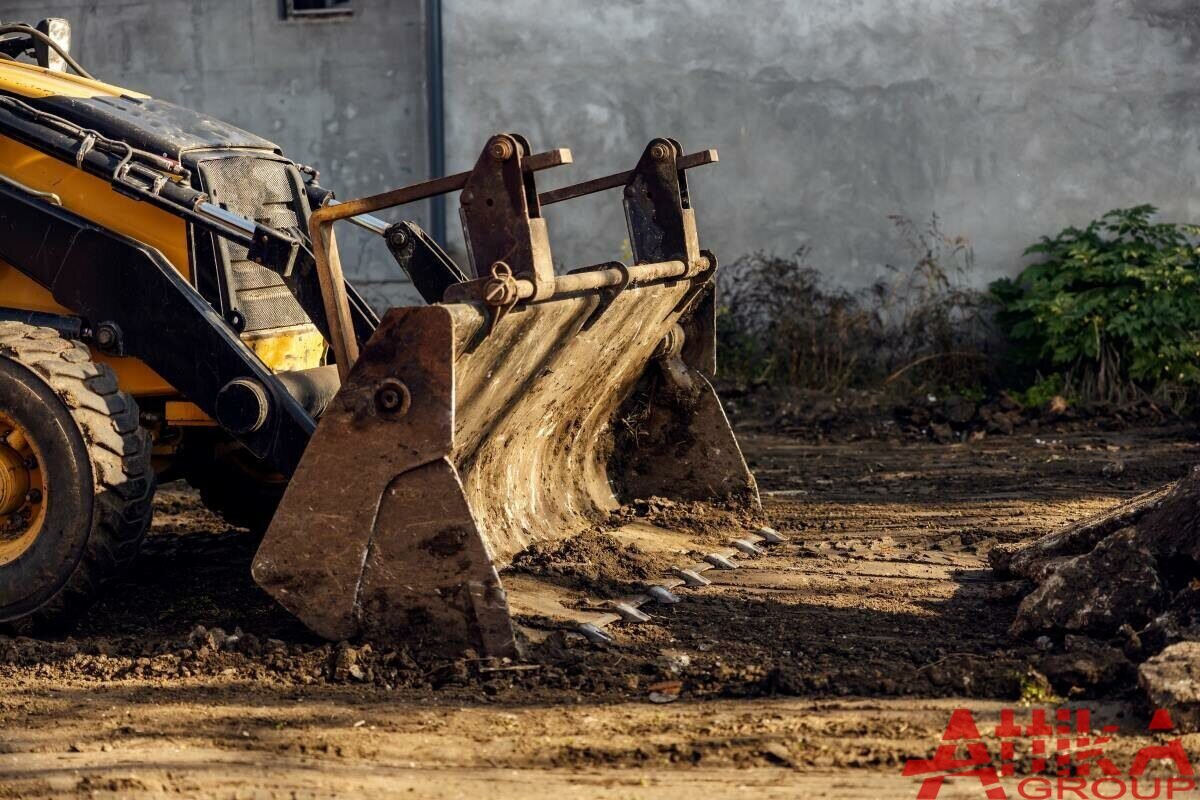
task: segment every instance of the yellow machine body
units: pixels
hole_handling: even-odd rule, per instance
[[[58,198],[56,203],[102,226],[155,248],[186,278],[191,279],[187,225],[182,219],[154,206],[119,194],[106,181],[0,134],[0,179],[15,182],[31,190]],[[100,96],[147,97],[145,95],[96,81],[19,62],[0,60],[0,93],[33,98],[56,96],[86,98]],[[314,327],[265,336],[245,337],[246,343],[267,366],[277,371],[305,369],[321,365],[325,351],[324,339]],[[73,313],[56,302],[47,290],[9,264],[0,259],[0,305],[23,310],[63,314]],[[164,379],[139,360],[129,357],[112,357],[93,350],[96,360],[109,364],[117,374],[120,387],[136,397],[175,398],[179,393]],[[187,413],[179,419],[180,424],[212,424],[196,420],[196,413]],[[167,409],[184,409],[184,404],[172,403]]]

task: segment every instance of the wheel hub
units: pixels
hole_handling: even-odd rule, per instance
[[[28,438],[23,426],[0,411],[0,566],[14,561],[30,547],[40,533],[45,516],[46,500],[41,458],[35,443]]]
[[[16,511],[25,503],[30,487],[30,474],[24,463],[24,457],[6,443],[0,446],[0,515],[9,515]]]

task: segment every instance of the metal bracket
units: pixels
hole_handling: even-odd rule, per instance
[[[531,281],[534,289],[532,299],[541,299],[552,293],[554,288],[554,270],[545,221],[542,217],[533,172],[536,167],[526,163],[531,157],[528,141],[518,134],[506,133],[493,136],[480,155],[463,188],[460,198],[460,216],[466,236],[468,251],[475,277],[489,276],[495,263],[504,262],[516,278]],[[540,154],[541,158],[557,156],[557,164],[571,163],[569,151],[559,150]]]
[[[466,277],[450,256],[416,224],[409,221],[401,221],[387,227],[383,234],[387,247],[403,271],[408,275],[417,291],[427,303],[436,303],[441,301],[448,287],[466,281]]]
[[[479,207],[483,209],[496,208],[498,198],[508,204],[508,212],[497,220],[488,220],[486,215],[462,211],[465,228],[469,219],[478,219],[467,238],[468,249],[473,252],[472,265],[478,278],[481,263],[489,273],[492,263],[506,260],[505,254],[511,250],[516,257],[525,252],[531,269],[530,284],[535,276],[541,280],[540,289],[545,295],[553,291],[553,275],[544,223],[541,219],[532,177],[524,174],[572,162],[570,151],[563,148],[528,156],[528,146],[523,138],[508,133],[493,136],[479,161],[487,169],[496,171],[493,163],[501,165],[499,181],[477,174],[478,169],[441,177],[371,196],[323,206],[313,211],[308,223],[315,271],[319,280],[331,348],[343,379],[358,358],[359,340],[354,336],[349,296],[334,243],[332,227],[334,223],[458,190],[464,190],[464,206],[476,196],[472,185],[491,190],[481,193]],[[539,251],[545,254],[533,272],[533,243],[539,239],[543,244]],[[504,237],[504,216],[513,222],[506,241]],[[536,220],[529,220],[529,196],[538,215]],[[510,165],[504,166],[511,158],[518,169],[514,175]],[[487,279],[454,286],[483,284]],[[520,214],[513,212],[514,201]]]
[[[635,264],[678,260],[684,262],[689,268],[688,278],[699,270],[700,251],[694,214],[690,205],[685,171],[679,163],[683,153],[678,142],[668,138],[656,138],[648,144],[624,188],[624,205]]]

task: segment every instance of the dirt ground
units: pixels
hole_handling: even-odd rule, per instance
[[[399,649],[319,642],[272,604],[248,577],[255,539],[207,513],[192,492],[172,484],[159,492],[156,522],[139,564],[71,634],[38,639],[0,637],[0,797],[343,797],[347,796],[632,797],[708,796],[870,798],[915,798],[917,783],[899,775],[905,759],[931,755],[953,709],[963,707],[990,725],[1024,693],[1042,648],[1007,637],[1018,593],[985,569],[986,550],[1091,514],[1182,474],[1200,455],[1194,429],[1176,426],[1114,432],[1021,433],[950,445],[888,438],[821,444],[765,432],[743,432],[743,446],[760,482],[769,519],[789,539],[736,571],[710,571],[714,586],[687,591],[683,603],[654,608],[651,623],[614,626],[615,643],[606,647],[542,629],[526,663],[429,659],[416,642]],[[661,555],[599,533],[568,550],[545,548],[519,558],[510,583],[538,575],[604,598],[666,566]],[[1145,743],[1146,714],[1134,697],[1100,692],[1085,684],[1054,688],[1120,728],[1115,751],[1130,753]],[[635,519],[686,523],[697,537],[738,534],[737,517],[651,503],[627,512]],[[939,797],[982,797],[978,782],[949,783]],[[1200,736],[1184,739],[1191,754],[1200,751]]]

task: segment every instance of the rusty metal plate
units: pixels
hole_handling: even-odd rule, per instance
[[[254,580],[318,634],[332,639],[347,638],[360,632],[357,610],[362,569],[374,532],[377,513],[385,490],[399,474],[446,456],[453,442],[453,319],[445,307],[433,306],[421,308],[400,308],[389,311],[323,416],[287,489],[253,563]],[[380,410],[375,397],[383,381],[396,380],[405,386],[410,400],[403,414]]]

